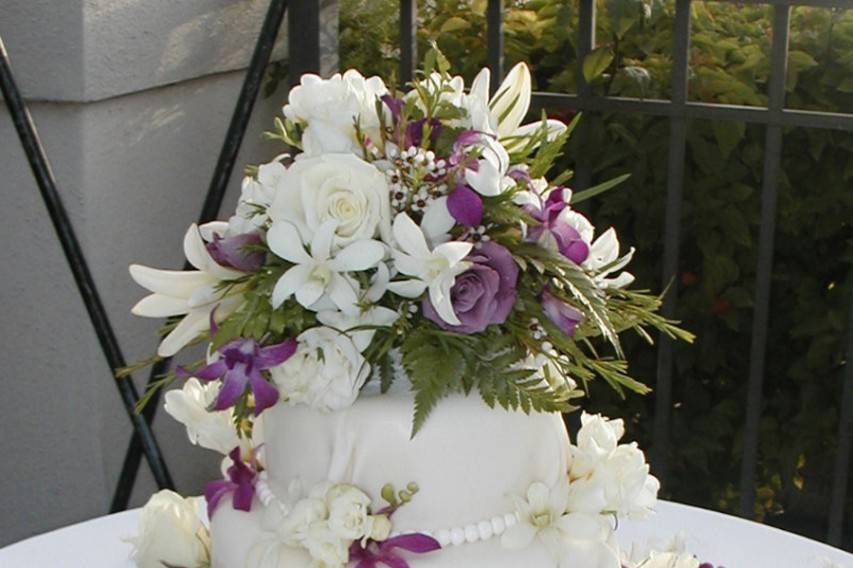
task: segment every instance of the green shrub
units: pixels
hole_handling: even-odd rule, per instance
[[[789,511],[788,517],[824,519],[837,437],[846,320],[853,291],[853,135],[845,132],[797,128],[784,133],[761,434],[756,517]],[[736,507],[748,371],[763,170],[764,128],[743,123],[696,120],[689,127],[685,175],[678,315],[698,337],[695,347],[677,346],[670,477],[666,497],[730,511]],[[669,122],[663,118],[634,115],[586,115],[591,140],[582,147],[573,147],[563,168],[582,155],[591,162],[596,181],[630,171],[632,177],[621,189],[608,193],[591,212],[597,226],[615,225],[624,242],[638,248],[633,266],[640,286],[659,290]],[[690,59],[690,99],[708,102],[754,105],[766,105],[772,13],[768,7],[694,2]],[[598,60],[605,68],[593,85],[598,94],[663,98],[669,97],[674,3],[657,0],[598,0]],[[788,107],[853,113],[853,11],[797,7],[793,13],[786,93]],[[505,29],[506,63],[530,62],[539,91],[575,92],[577,2],[537,0],[508,2]],[[399,56],[396,0],[345,0],[342,4],[341,65],[393,77]],[[421,6],[418,35],[421,53],[432,38],[468,80],[486,60],[486,0],[434,0]],[[594,409],[625,417],[633,436],[650,446],[653,397],[617,400],[603,387],[592,394]],[[655,384],[655,351],[638,341],[629,346],[636,374]]]

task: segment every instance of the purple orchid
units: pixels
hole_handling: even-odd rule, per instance
[[[561,254],[576,264],[580,265],[588,258],[590,251],[589,245],[582,237],[579,231],[564,219],[561,214],[568,206],[564,197],[564,190],[561,186],[551,190],[539,208],[528,204],[524,210],[540,223],[528,230],[528,239],[532,241],[538,241],[546,232],[553,237]]]
[[[543,310],[546,315],[554,324],[558,326],[563,333],[570,337],[574,335],[575,330],[577,326],[584,318],[584,314],[572,306],[560,300],[556,297],[546,288],[539,296]]]
[[[447,201],[447,207],[450,214],[457,222],[470,227],[478,226],[482,222],[484,211],[483,201],[479,194],[466,185],[460,183],[449,195]]]
[[[265,254],[260,251],[247,250],[245,247],[262,244],[260,236],[256,233],[246,233],[230,237],[222,237],[214,232],[212,241],[206,244],[206,248],[211,257],[220,265],[245,272],[255,272],[261,268],[265,260]]]
[[[227,470],[228,479],[211,481],[206,484],[204,493],[208,512],[212,516],[222,498],[233,492],[232,505],[235,510],[250,511],[252,502],[255,492],[255,484],[258,476],[257,465],[253,459],[251,464],[246,464],[241,458],[240,449],[238,446],[228,454],[233,463]]]
[[[443,329],[460,333],[476,333],[482,331],[490,324],[501,324],[505,322],[517,298],[516,286],[518,275],[518,267],[509,251],[502,246],[491,241],[485,241],[465,259],[472,264],[470,268],[458,276],[450,292],[452,309],[461,323],[457,325],[448,324],[439,315],[428,297],[422,303],[423,315]]]
[[[254,412],[256,416],[277,402],[279,397],[278,390],[262,376],[261,371],[277,366],[291,357],[296,350],[297,344],[296,339],[290,338],[279,344],[262,347],[254,339],[238,338],[227,343],[218,349],[219,359],[193,372],[178,367],[177,374],[183,378],[195,377],[205,381],[223,378],[223,385],[214,404],[214,410],[223,410],[233,406],[249,387],[255,398],[255,407]]]
[[[437,540],[427,535],[419,533],[412,533],[393,537],[381,542],[369,540],[363,545],[358,541],[354,542],[350,548],[350,562],[356,562],[355,568],[377,568],[382,564],[391,568],[409,568],[409,565],[403,557],[399,555],[398,549],[420,554],[437,550],[442,547]]]
[[[419,119],[406,123],[403,135],[403,144],[405,148],[413,146],[422,146],[424,127],[428,119]],[[401,99],[387,94],[381,97],[382,102],[387,106],[391,114],[398,140],[401,133],[401,127],[402,113],[406,103]],[[438,119],[433,118],[429,119],[430,133],[430,140],[434,146],[440,133],[443,125]]]

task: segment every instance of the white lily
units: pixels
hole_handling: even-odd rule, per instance
[[[325,310],[318,313],[317,318],[322,324],[348,333],[356,347],[362,352],[369,346],[375,334],[375,329],[360,329],[350,332],[351,329],[362,326],[391,326],[401,315],[396,311],[383,306],[375,305],[384,295],[388,288],[390,277],[389,269],[384,263],[380,263],[369,288],[365,291],[363,299],[371,305],[358,313],[336,310]]]
[[[352,312],[357,309],[357,295],[353,285],[345,276],[346,272],[366,270],[376,265],[385,255],[385,248],[379,241],[364,239],[353,242],[333,254],[331,249],[337,222],[333,220],[323,223],[312,237],[310,255],[306,252],[296,226],[287,221],[275,221],[267,233],[267,243],[274,254],[296,265],[285,272],[275,285],[272,294],[272,304],[275,309],[293,295],[302,306],[311,309],[322,298],[327,297],[339,310]]]
[[[521,139],[534,133],[543,126],[543,122],[539,121],[522,126],[521,123],[528,112],[531,100],[532,82],[529,69],[525,63],[520,63],[512,68],[493,97],[489,97],[490,70],[485,68],[475,77],[470,90],[470,96],[480,99],[489,106],[492,122],[497,123],[497,135],[510,152],[523,144]],[[547,127],[549,140],[558,135],[566,129],[566,125],[557,120],[548,119],[544,122]]]
[[[453,310],[451,302],[450,291],[455,282],[456,276],[468,269],[471,263],[463,260],[470,252],[473,247],[472,243],[448,242],[437,245],[430,251],[424,233],[413,220],[404,213],[396,215],[393,226],[393,234],[399,249],[391,249],[396,269],[401,273],[416,278],[399,282],[391,282],[388,289],[401,296],[415,298],[428,288],[431,302],[442,319],[453,326],[461,323]]]
[[[213,222],[201,226],[191,225],[184,237],[184,252],[188,262],[198,270],[192,271],[162,270],[135,264],[129,267],[130,274],[136,283],[152,292],[135,305],[131,311],[138,316],[160,318],[186,314],[179,324],[160,343],[157,352],[160,357],[172,357],[209,326],[210,313],[216,308],[215,316],[219,322],[237,309],[243,302],[239,287],[233,287],[225,293],[221,288],[222,282],[237,279],[245,273],[218,265],[208,252],[202,235],[223,234],[227,231],[227,223]]]
[[[631,260],[635,251],[633,246],[625,256],[619,257],[620,248],[618,239],[615,231],[612,227],[603,233],[591,244],[589,256],[584,263],[585,267],[593,271],[600,271],[594,278],[600,288],[622,288],[632,283],[635,278],[630,272],[623,272],[612,278],[608,278],[608,276],[623,269]]]

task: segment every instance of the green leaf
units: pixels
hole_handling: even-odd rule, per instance
[[[461,30],[467,29],[470,25],[468,21],[460,17],[456,16],[452,16],[445,21],[442,25],[440,29],[440,33],[448,33],[455,32]]]
[[[744,137],[746,130],[745,123],[732,121],[720,120],[716,120],[711,122],[714,135],[721,153],[725,159],[728,159],[732,152],[738,144]]]
[[[572,195],[571,204],[573,205],[579,203],[603,193],[613,188],[622,183],[632,176],[629,174],[624,174],[617,177],[594,186],[585,190],[580,191]]]
[[[589,83],[599,76],[608,68],[612,61],[614,56],[608,47],[599,47],[587,54],[583,61],[582,68],[584,79]]]

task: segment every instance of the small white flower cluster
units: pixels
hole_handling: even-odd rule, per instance
[[[526,498],[514,496],[519,522],[502,535],[502,544],[508,548],[524,548],[537,539],[546,546],[560,567],[579,566],[586,568],[621,568],[620,552],[614,537],[612,517],[643,517],[651,512],[657,498],[658,482],[650,473],[643,454],[635,445],[618,445],[625,429],[621,421],[584,414],[577,445],[572,447],[572,459],[570,471],[552,486],[539,482],[530,485]],[[678,564],[673,568],[696,568],[688,564]],[[649,564],[655,567],[667,565]]]
[[[306,497],[280,507],[268,507],[263,525],[267,535],[255,547],[250,554],[250,565],[262,568],[285,565],[282,561],[295,549],[306,551],[312,560],[311,568],[344,568],[349,560],[349,549],[353,542],[370,540],[383,541],[390,535],[391,523],[388,516],[383,514],[371,514],[371,500],[368,495],[353,485],[322,482],[313,487]]]
[[[415,146],[400,150],[393,143],[387,142],[385,146],[385,159],[380,159],[373,163],[386,174],[391,206],[398,213],[408,210],[422,213],[428,208],[432,200],[438,199],[448,193],[448,187],[444,180],[448,170],[446,161],[440,158],[436,160],[435,152]]]

